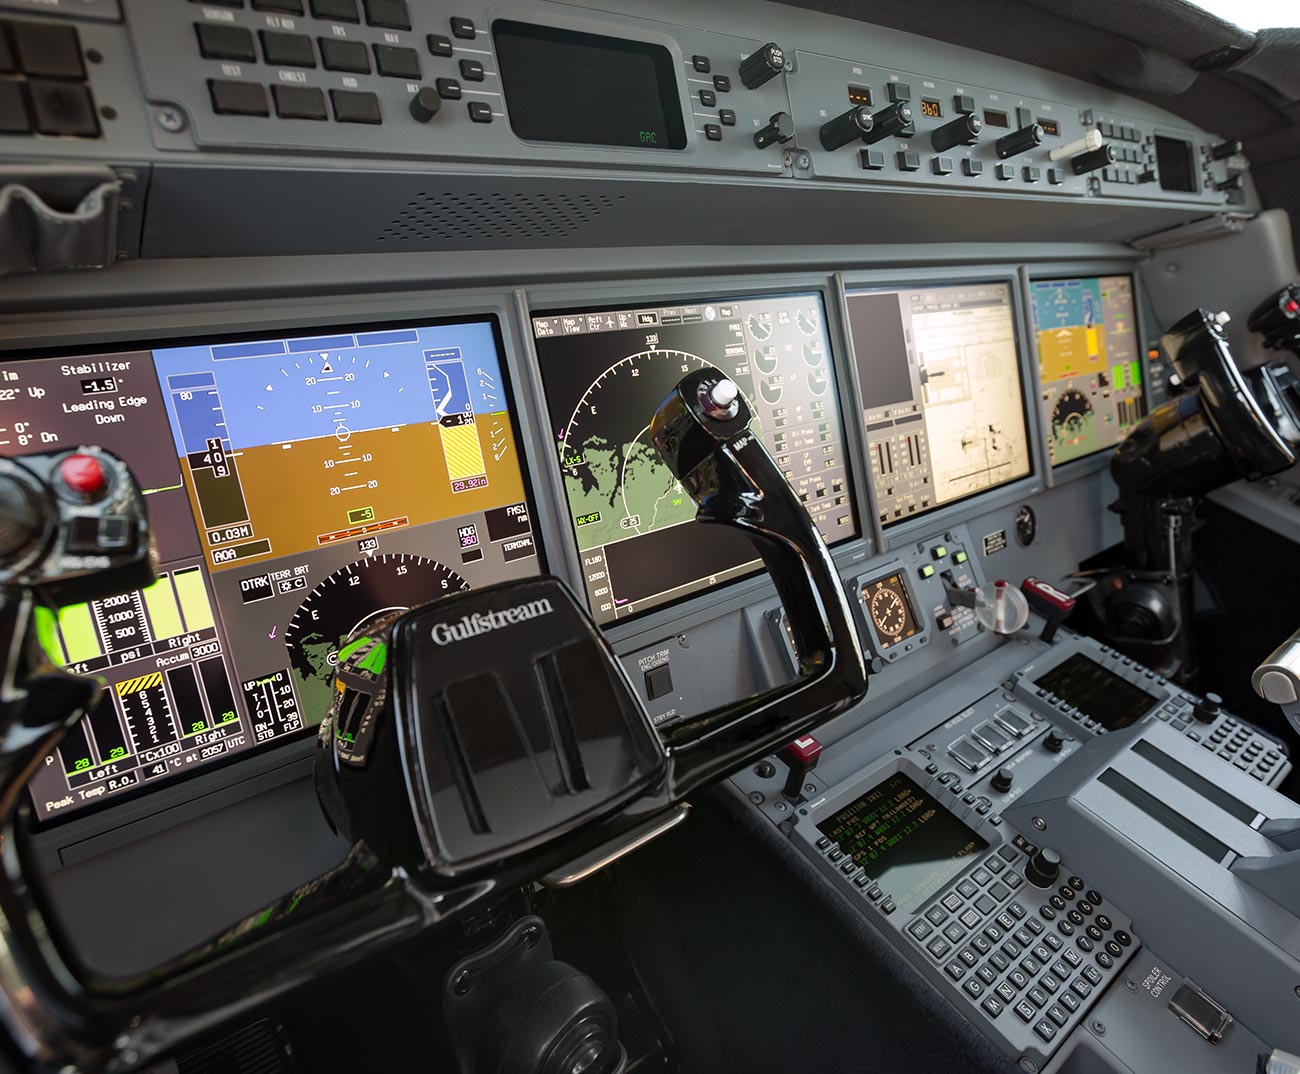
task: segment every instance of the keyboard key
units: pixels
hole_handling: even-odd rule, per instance
[[[965,992],[973,998],[978,999],[984,992],[984,984],[974,976],[965,981],[962,987]]]
[[[976,972],[978,977],[987,985],[992,986],[997,978],[997,972],[987,963],[978,967]]]
[[[1075,1012],[1080,1008],[1081,1004],[1079,998],[1069,991],[1064,991],[1057,1002],[1069,1012]]]
[[[972,968],[978,964],[979,960],[979,955],[971,947],[966,947],[959,952],[958,957],[966,966]]]
[[[990,1018],[995,1019],[1000,1015],[1005,1008],[1001,1002],[992,995],[986,997],[981,1005],[982,1008]]]
[[[944,935],[950,942],[955,943],[960,942],[966,934],[965,930],[956,922],[951,922],[944,930]]]
[[[1037,1008],[1041,1008],[1047,1005],[1049,1001],[1049,997],[1046,992],[1037,986],[1033,986],[1026,994],[1026,998]]]
[[[926,950],[936,959],[942,959],[951,949],[951,945],[941,937],[935,937],[927,945]]]
[[[1018,1017],[1027,1024],[1032,1023],[1037,1016],[1037,1012],[1033,1005],[1026,1000],[1022,999],[1013,1008]]]
[[[991,951],[992,946],[988,940],[983,935],[975,935],[971,940],[971,946],[981,954],[987,954]]]
[[[420,79],[422,72],[418,53],[416,49],[375,43],[373,47],[377,73],[383,76],[399,78],[415,81]]]
[[[1051,972],[1043,974],[1038,983],[1041,988],[1049,994],[1053,994],[1060,989],[1061,983]]]
[[[256,55],[252,34],[246,29],[241,27],[210,23],[194,23],[195,29],[201,55],[205,58],[249,62],[256,62]]]
[[[1034,1032],[1042,1039],[1046,1042],[1052,1041],[1057,1032],[1056,1026],[1050,1021],[1046,1019],[1042,1019],[1034,1025]]]
[[[1091,965],[1084,965],[1080,971],[1082,975],[1090,984],[1095,985],[1099,984],[1102,979],[1102,975],[1099,969]]]
[[[1070,982],[1070,989],[1082,999],[1086,999],[1091,994],[1092,986],[1086,981],[1081,978],[1076,978]]]
[[[1014,1002],[1018,991],[1009,983],[1005,981],[996,986],[995,990],[998,996],[1006,1003],[1010,1003]]]
[[[966,974],[966,967],[959,962],[954,961],[945,966],[945,972],[954,980],[960,980]]]
[[[208,85],[214,111],[220,115],[269,116],[269,107],[264,87],[259,83],[229,80],[208,79]]]
[[[997,901],[987,894],[979,896],[975,903],[975,908],[982,914],[986,916],[990,914],[996,909]]]
[[[1026,916],[1027,912],[1024,906],[1018,902],[1013,902],[1008,905],[1007,909],[1015,919],[1020,920]]]
[[[938,926],[947,918],[947,914],[941,906],[933,906],[925,914],[926,919],[933,925]]]
[[[1000,972],[1004,971],[1009,967],[1010,963],[1008,959],[999,952],[992,952],[989,957],[989,962]]]
[[[977,893],[977,889],[972,881],[968,879],[964,879],[957,885],[957,890],[963,897],[968,898],[974,897]]]
[[[1007,975],[1007,980],[1018,992],[1029,986],[1030,980],[1028,976],[1018,969],[1011,969]]]
[[[951,892],[942,899],[942,905],[950,911],[954,912],[961,908],[962,900],[956,893]]]
[[[315,56],[310,36],[263,30],[259,32],[265,60],[268,64],[312,68],[316,67]]]
[[[976,909],[969,908],[959,916],[958,920],[967,928],[975,928],[981,924],[982,917]]]
[[[363,0],[366,21],[370,26],[399,30],[411,30],[411,20],[406,0]]]
[[[355,0],[310,0],[312,14],[317,18],[341,22],[358,23],[360,20]]]
[[[1078,968],[1082,962],[1082,958],[1077,952],[1070,948],[1066,948],[1062,953],[1062,960],[1074,968]]]
[[[369,74],[371,70],[368,50],[363,42],[355,41],[343,41],[319,36],[318,41],[323,66],[326,70],[365,74]]]
[[[336,121],[343,122],[369,124],[378,124],[382,122],[379,100],[375,93],[339,90],[331,90],[330,95]]]
[[[326,120],[328,116],[323,92],[319,88],[287,85],[274,85],[271,90],[276,106],[276,114],[282,118],[293,119]]]
[[[1001,929],[996,925],[990,924],[984,928],[983,934],[991,943],[1000,943],[1005,935]]]

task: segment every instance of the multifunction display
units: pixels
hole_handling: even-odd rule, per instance
[[[880,522],[887,527],[955,501],[1027,476],[1031,469],[1010,284],[995,282],[850,292],[847,303],[862,396],[870,460]]]
[[[671,52],[663,45],[507,20],[495,20],[492,29],[508,117],[514,133],[526,141],[674,150],[686,148],[686,130],[681,108],[677,66]]]
[[[35,775],[30,787],[39,817],[61,816],[110,796],[145,787],[318,725],[328,706],[337,652],[347,637],[379,616],[473,586],[537,573],[538,562],[494,321],[344,330],[298,338],[205,342],[106,355],[0,363],[0,450],[17,453],[95,443],[121,454],[143,484],[161,561],[160,579],[146,590],[59,610],[55,640],[69,668],[105,678],[103,701]]]
[[[1108,731],[1116,731],[1136,723],[1157,703],[1157,698],[1118,676],[1084,654],[1079,653],[1070,657],[1035,680],[1036,686],[1058,697],[1104,727]]]
[[[1111,447],[1120,442],[1143,417],[1144,405],[1132,277],[1113,276],[1033,281],[1030,292],[1039,363],[1044,426],[1052,465],[1059,465]]]
[[[628,307],[538,314],[532,319],[537,352],[572,525],[592,613],[601,624],[624,619],[754,571],[760,565],[751,543],[736,530],[695,523],[696,508],[648,440],[649,425],[660,403],[687,372],[715,366],[736,382],[753,410],[757,431],[831,545],[857,534],[835,381],[819,295],[801,294],[667,306]]]
[[[899,771],[818,826],[819,832],[833,840],[909,914],[914,911],[968,865],[971,856],[988,848],[989,844],[930,796],[908,776]]]

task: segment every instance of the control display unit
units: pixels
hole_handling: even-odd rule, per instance
[[[760,564],[749,541],[736,530],[695,523],[696,508],[658,456],[648,437],[650,422],[660,402],[687,372],[713,365],[735,381],[752,408],[758,433],[831,545],[858,535],[840,411],[820,295],[812,293],[658,306],[539,313],[532,318],[536,349],[591,611],[600,624],[625,619],[755,571]]]
[[[108,686],[97,709],[71,733],[30,782],[36,813],[43,820],[158,784],[263,745],[296,736],[319,724],[328,706],[337,651],[347,637],[379,616],[473,586],[537,573],[539,566],[495,320],[484,319],[409,326],[329,329],[297,339],[224,339],[140,347],[129,352],[0,362],[0,451],[19,453],[96,443],[123,456],[144,486],[160,559],[160,579],[146,590],[59,610],[50,637],[68,668],[102,677]]]
[[[510,124],[515,134],[526,141],[679,150],[686,147],[686,132],[681,108],[676,67],[671,53],[665,46],[506,20],[495,20],[492,30]],[[556,76],[556,72],[582,72],[582,80],[599,89],[576,92],[571,80]]]
[[[886,527],[1029,475],[1032,464],[1025,419],[1011,287],[1002,281],[941,286],[919,285],[913,288],[849,292],[847,303],[862,396],[869,455],[880,521]]]
[[[1058,465],[1116,446],[1137,424],[1144,414],[1142,375],[1132,277],[1125,275],[1032,281],[1030,292],[1042,391],[1041,404],[1051,463]]]
[[[990,844],[945,808],[903,772],[896,772],[816,827],[824,836],[839,844],[839,848],[879,884],[905,912],[912,913],[969,864],[971,856],[989,848]]]
[[[1153,708],[1160,699],[1117,675],[1082,653],[1077,653],[1034,680],[1036,686],[1058,697],[1101,725],[1107,731],[1116,731],[1134,724]]]
[[[861,595],[882,651],[886,651],[909,638],[916,636],[921,629],[916,616],[902,572],[898,572],[866,584],[861,588]]]

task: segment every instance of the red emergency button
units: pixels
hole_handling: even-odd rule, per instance
[[[1293,314],[1300,311],[1300,302],[1298,302],[1294,299],[1290,299],[1285,304],[1285,310],[1289,313]]]
[[[72,491],[90,500],[103,494],[107,487],[107,479],[100,461],[92,456],[81,454],[74,454],[61,461],[59,465],[59,475],[64,484]]]
[[[807,775],[816,765],[822,749],[821,743],[815,738],[809,735],[794,740],[781,750],[777,756],[790,768],[782,794],[792,801],[798,801],[803,791]]]

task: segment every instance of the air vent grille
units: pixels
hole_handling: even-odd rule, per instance
[[[397,245],[408,242],[440,241],[454,243],[486,241],[551,240],[572,238],[625,200],[625,195],[612,196],[596,193],[481,193],[425,192],[411,199],[379,236],[379,241]]]

